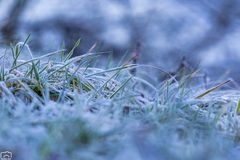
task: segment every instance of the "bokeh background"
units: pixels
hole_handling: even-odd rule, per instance
[[[240,38],[240,0],[70,0],[66,1],[58,0],[0,0],[0,44],[2,49],[9,44],[24,40],[30,32],[31,34],[31,41],[29,45],[35,53],[39,54],[59,49],[64,41],[66,49],[70,49],[78,38],[81,38],[81,46],[74,55],[86,53],[96,42],[98,51],[111,51],[115,60],[127,53],[131,54],[132,52],[137,50],[140,55],[139,63],[149,64],[160,67],[172,72],[176,70],[183,61],[191,67],[199,68],[202,72],[208,76],[210,80],[219,79],[233,78],[236,82],[240,83],[240,46],[239,42]]]

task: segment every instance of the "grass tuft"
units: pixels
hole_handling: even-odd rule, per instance
[[[188,75],[182,75],[179,82],[174,75],[170,74],[161,68],[148,65],[128,64],[119,64],[115,67],[97,67],[92,65],[102,53],[88,53],[72,58],[75,49],[80,43],[80,38],[75,44],[72,50],[67,55],[63,49],[37,57],[33,55],[28,45],[29,37],[24,41],[11,48],[11,57],[7,57],[7,52],[1,57],[0,74],[0,117],[1,121],[0,134],[0,148],[9,149],[18,159],[92,159],[96,160],[107,159],[128,159],[130,154],[134,159],[168,159],[175,160],[182,159],[186,160],[199,159],[217,159],[222,160],[237,159],[233,153],[239,144],[239,117],[240,107],[239,94],[234,92],[227,96],[227,92],[217,92],[221,87],[230,82],[230,79],[206,91],[194,98],[192,96],[197,90],[192,88],[190,81],[197,77],[197,72],[193,72]],[[145,68],[158,71],[167,75],[168,79],[155,83],[144,77],[139,76]],[[20,53],[30,55],[30,59],[21,59]],[[130,74],[133,68],[138,70],[137,74]],[[215,95],[208,95],[215,90]],[[148,76],[153,79],[149,71]],[[207,100],[206,95],[212,97]],[[94,50],[95,44],[90,50]]]

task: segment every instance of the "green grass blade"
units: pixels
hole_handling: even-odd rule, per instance
[[[24,47],[28,42],[31,36],[31,34],[29,34],[23,43],[23,44],[19,52],[19,55],[21,53]]]
[[[133,78],[131,77],[129,78],[116,90],[110,97],[111,98],[113,98],[119,91],[125,87],[128,82]]]
[[[34,63],[33,61],[32,66],[35,78],[37,81],[38,82],[40,83],[40,77],[35,64]]]
[[[81,39],[78,39],[71,50],[67,55],[65,59],[64,58],[64,62],[65,62],[71,58],[73,54],[75,49],[80,45]]]
[[[116,76],[120,73],[121,69],[120,69],[108,79],[98,90],[99,93],[107,84],[109,82]]]
[[[214,91],[220,88],[226,84],[232,81],[230,80],[228,80],[214,87],[209,89],[203,93],[199,95],[196,97],[195,98],[195,99],[199,99]]]
[[[9,71],[9,72],[13,71],[13,70],[18,68],[24,65],[32,62],[35,61],[48,57],[49,57],[62,52],[62,50],[58,50],[60,51],[51,52],[45,55],[35,58],[28,60],[16,66],[11,68]]]
[[[236,113],[237,112],[238,115],[240,112],[240,99],[238,102]]]

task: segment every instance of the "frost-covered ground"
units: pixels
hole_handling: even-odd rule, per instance
[[[166,73],[168,78],[154,85],[132,73],[134,68],[139,72],[143,72],[145,67],[155,68],[148,66],[130,64],[126,58],[121,65],[104,68],[95,68],[95,62],[101,54],[95,53],[90,53],[80,56],[71,58],[72,51],[68,54],[63,54],[64,51],[58,51],[38,57],[34,56],[26,49],[22,49],[23,43],[19,43],[5,54],[5,56],[1,56],[0,93],[0,151],[12,151],[15,160],[30,159],[58,160],[69,159],[104,160],[123,160],[127,159],[142,160],[177,160],[181,159],[188,160],[208,160],[236,160],[240,157],[239,142],[239,107],[238,107],[240,92],[232,90],[218,91],[214,90],[210,92],[201,85],[197,87],[191,83],[201,73],[195,72],[189,75],[181,76],[180,80]],[[21,54],[28,56],[27,61],[19,58]]]

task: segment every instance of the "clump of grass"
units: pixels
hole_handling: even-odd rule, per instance
[[[234,99],[228,98],[227,100],[220,94],[209,99],[205,96],[228,82],[223,83],[205,92],[197,97],[193,96],[196,91],[191,89],[190,82],[196,72],[182,76],[179,82],[174,76],[159,68],[144,65],[130,64],[120,64],[113,68],[102,69],[91,65],[91,61],[97,59],[102,53],[89,53],[72,58],[75,49],[80,43],[79,39],[68,54],[64,49],[37,57],[32,54],[28,44],[29,36],[26,41],[11,48],[12,61],[7,65],[5,61],[7,54],[0,57],[1,62],[0,77],[0,117],[1,121],[0,136],[0,149],[9,149],[19,159],[68,159],[128,159],[127,153],[137,159],[150,159],[186,159],[234,159],[233,153],[239,144],[239,119],[237,114],[239,110]],[[169,79],[153,84],[135,74],[131,75],[131,69],[135,68],[139,71],[145,67],[159,70],[169,76]],[[21,54],[29,54],[30,59],[24,60],[20,59]]]
[[[121,82],[114,79],[114,77],[111,77],[112,72],[114,76],[118,75],[119,71],[124,70],[131,68],[131,65],[126,65],[115,68],[108,70],[102,70],[97,68],[89,67],[84,66],[84,63],[90,59],[91,59],[100,55],[97,53],[90,53],[76,57],[70,58],[72,56],[74,49],[78,46],[80,41],[77,41],[73,48],[66,56],[63,60],[57,61],[43,60],[50,57],[55,56],[63,51],[62,50],[55,52],[49,53],[43,56],[37,57],[33,57],[31,52],[25,41],[23,44],[18,44],[12,48],[13,61],[10,68],[1,67],[2,72],[1,73],[2,80],[5,84],[6,88],[1,90],[3,95],[5,89],[15,95],[22,90],[28,94],[24,97],[28,101],[32,101],[36,96],[41,103],[47,100],[59,101],[66,100],[64,101],[73,100],[73,92],[84,93],[91,92],[92,94],[97,93],[93,95],[99,96],[108,95],[109,98],[113,98],[127,83],[130,79],[130,75],[128,73],[124,79],[128,80],[121,85]],[[28,48],[29,54],[31,55],[31,59],[23,61],[18,59],[22,50],[24,47]],[[109,88],[110,84],[113,88]]]

